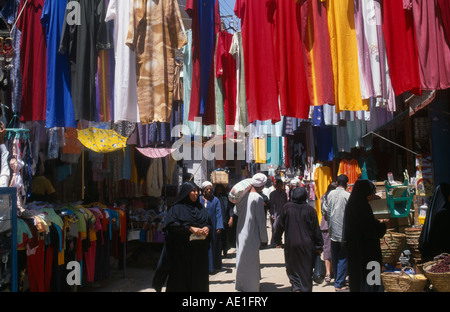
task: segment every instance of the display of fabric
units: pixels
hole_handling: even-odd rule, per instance
[[[310,101],[311,105],[318,106],[316,105],[334,104],[334,91],[333,72],[330,47],[330,41],[328,27],[326,7],[324,1],[307,0],[307,7],[303,6],[303,10],[307,9],[307,24],[306,35],[303,41],[304,52],[306,59],[306,67],[307,79]]]
[[[320,225],[322,220],[321,201],[322,196],[326,193],[328,187],[332,181],[332,171],[329,166],[325,166],[319,163],[315,165],[314,174],[314,193],[316,197],[315,200],[315,206],[316,212],[318,216],[319,223]]]
[[[59,1],[45,1],[41,18],[41,22],[46,34],[47,50],[47,79],[46,102],[46,128],[61,127],[76,127],[76,124],[70,86],[70,77],[68,56],[58,53],[61,36],[61,31],[64,21],[66,9],[66,3]]]
[[[275,60],[280,101],[280,111],[282,116],[305,119],[309,117],[310,100],[304,61],[303,50],[300,48],[303,44],[307,20],[307,11],[308,1],[302,1],[298,3],[293,1],[277,0],[271,0],[265,5],[269,7],[268,18],[270,22],[272,19],[275,29],[274,34]],[[270,7],[274,7],[273,12]]]
[[[330,38],[331,54],[332,58],[335,92],[335,103],[336,113],[346,110],[351,111],[366,111],[370,109],[368,100],[362,100],[359,78],[357,40],[356,31],[354,27],[354,0],[344,0],[340,1],[328,0],[326,2],[327,14]],[[351,16],[348,12],[352,12]]]
[[[245,83],[247,100],[248,118],[249,124],[257,120],[263,121],[268,120],[276,122],[281,120],[278,100],[276,62],[275,55],[273,37],[273,22],[268,18],[269,10],[273,10],[274,6],[271,1],[268,7],[265,2],[261,1],[243,0],[236,0],[234,11],[237,17],[241,19],[243,49],[245,70]]]
[[[216,77],[221,78],[223,93],[223,105],[225,126],[230,126],[235,124],[236,112],[236,71],[236,61],[230,53],[231,43],[232,45],[233,35],[225,31],[221,31],[218,35],[216,57]]]
[[[340,161],[339,166],[338,172],[337,174],[338,176],[342,174],[346,175],[349,179],[348,184],[349,185],[348,190],[351,190],[351,187],[355,182],[361,175],[362,173],[357,160],[345,158]]]
[[[22,78],[22,89],[20,113],[20,122],[33,121],[40,121],[46,119],[46,102],[47,80],[47,44],[44,31],[42,27],[41,18],[45,0],[30,0],[21,2],[19,9],[22,13],[18,18],[16,27],[21,31],[20,56],[20,62]]]
[[[382,24],[381,3],[373,0],[363,1],[359,0],[354,3],[355,13],[355,26],[357,38],[358,55],[359,73],[362,99],[367,99],[373,97],[377,98],[376,107],[385,107],[390,111],[396,111],[395,100],[395,96],[391,82],[386,54]]]
[[[420,80],[418,54],[414,26],[412,11],[404,9],[402,0],[394,1],[383,1],[382,8],[382,12],[383,32],[385,40],[387,59],[389,65],[391,80],[395,95],[399,95],[407,91],[420,94]],[[391,31],[394,27],[397,31]]]
[[[98,54],[99,50],[112,48],[109,26],[105,21],[106,8],[106,1],[102,0],[76,0],[77,6],[80,10],[78,15],[79,21],[69,20],[75,18],[70,14],[66,14],[61,32],[61,39],[59,49],[59,53],[69,56],[70,71],[71,91],[76,121],[82,119],[90,121],[96,121],[96,81]],[[72,7],[68,7],[69,12]]]
[[[177,1],[172,0],[156,2],[152,1],[139,1],[135,0],[130,15],[130,23],[126,43],[136,54],[137,88],[140,122],[144,125],[154,122],[169,122],[172,108],[175,67],[175,51],[186,44],[186,37]],[[141,27],[142,23],[146,23],[146,27]],[[155,50],[154,47],[161,47]]]
[[[137,97],[137,89],[135,52],[124,44],[127,37],[129,24],[130,14],[134,0],[128,0],[123,1],[115,0],[110,0],[108,6],[105,19],[107,22],[112,20],[114,27],[114,31],[113,35],[114,43],[114,54],[116,62],[114,76],[114,122],[125,120],[132,122],[139,122],[139,111]]]
[[[203,124],[207,125],[214,124],[215,120],[215,112],[213,103],[215,102],[214,73],[214,55],[217,34],[220,30],[220,19],[219,0],[210,1],[196,0],[187,0],[185,10],[192,20],[192,82],[189,112],[189,120],[194,121],[196,117],[202,117]]]
[[[441,16],[436,1],[404,0],[408,3],[412,4],[412,12],[414,19],[415,34],[417,41],[421,87],[424,90],[442,90],[450,87],[450,46],[446,36]]]

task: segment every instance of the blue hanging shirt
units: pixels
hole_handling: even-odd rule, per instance
[[[46,128],[61,127],[77,127],[75,117],[70,87],[70,77],[68,57],[57,52],[60,44],[61,32],[63,26],[66,9],[66,1],[54,0],[46,0],[43,9],[41,20],[44,29],[47,42],[47,89],[46,124]]]

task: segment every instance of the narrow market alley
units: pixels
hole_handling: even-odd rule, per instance
[[[149,263],[149,266],[139,265],[139,267],[133,266],[127,266],[125,271],[117,269],[117,265],[111,265],[111,277],[99,283],[85,285],[78,291],[85,292],[156,292],[152,287],[152,282],[154,271]],[[283,249],[277,248],[267,248],[260,250],[261,272],[261,292],[291,292],[291,287],[286,272]],[[235,287],[235,276],[236,272],[235,259],[235,249],[231,248],[227,257],[223,259],[223,270],[210,276],[210,292],[236,292]],[[313,284],[313,292],[335,292],[332,279],[331,283]],[[267,229],[270,238],[270,225]],[[148,262],[152,261],[148,258]]]

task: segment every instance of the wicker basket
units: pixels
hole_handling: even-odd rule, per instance
[[[440,273],[436,273],[430,272],[431,267],[436,264],[443,260],[438,260],[436,261],[430,261],[423,264],[422,269],[422,270],[424,274],[428,279],[432,285],[432,289],[437,291],[438,292],[450,292],[450,272]]]
[[[419,239],[422,231],[422,227],[411,227],[409,228],[405,228],[406,242],[408,248],[411,252],[411,256],[414,258],[421,258],[421,253],[419,249]]]
[[[423,292],[425,287],[427,283],[427,278],[422,274],[415,274],[411,275],[406,273],[405,269],[409,267],[404,267],[406,268],[402,268],[401,272],[385,272],[381,274],[383,285],[386,292]]]
[[[395,265],[398,261],[399,258],[405,247],[406,241],[406,235],[402,233],[399,233],[388,230],[384,236],[380,241],[381,251],[382,251],[383,263],[393,264]]]

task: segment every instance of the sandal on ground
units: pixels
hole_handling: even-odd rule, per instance
[[[338,292],[344,292],[348,290],[348,288],[347,287],[344,287],[340,288],[336,288],[334,289]]]
[[[328,273],[325,277],[325,282],[331,282],[331,277]]]

